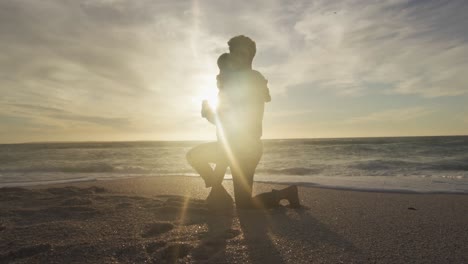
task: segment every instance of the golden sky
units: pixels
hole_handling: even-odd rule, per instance
[[[199,116],[201,99],[216,94],[216,58],[227,50],[227,41],[233,36],[244,34],[257,41],[257,52],[254,65],[268,80],[273,101],[267,105],[264,122],[264,138],[454,135],[468,134],[468,90],[466,74],[468,70],[468,1],[462,1],[288,1],[274,0],[252,1],[207,1],[33,0],[2,0],[0,6],[0,143],[42,141],[157,140],[215,139],[215,128]]]

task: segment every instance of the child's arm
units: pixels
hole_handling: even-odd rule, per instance
[[[205,99],[202,103],[202,112],[201,110],[202,117],[206,118],[210,123],[215,124],[215,114],[213,110],[211,108],[206,100]]]

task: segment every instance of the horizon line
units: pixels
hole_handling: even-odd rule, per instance
[[[82,140],[60,141],[40,141],[20,142],[4,143],[0,143],[0,145],[30,144],[54,144],[77,143],[113,143],[122,142],[120,143],[129,142],[180,142],[211,141],[215,141],[217,140],[203,139],[195,139],[173,140],[158,140],[153,140],[99,140]],[[467,137],[468,135],[426,135],[416,136],[371,136],[367,137],[363,136],[351,137],[316,137],[278,138],[263,138],[260,140],[299,140],[318,139],[316,140],[325,139],[352,139],[375,138],[404,138],[427,137]]]

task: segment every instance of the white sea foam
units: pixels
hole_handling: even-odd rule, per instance
[[[275,140],[265,140],[264,145],[264,154],[256,172],[255,180],[259,182],[292,183],[329,188],[387,191],[466,193],[468,188],[468,137],[417,137],[413,138],[372,138],[350,139]],[[127,177],[171,175],[197,175],[184,159],[188,149],[202,142],[116,142],[114,143],[68,143],[0,145],[0,186],[14,186],[61,182],[71,182],[85,180],[103,180]]]

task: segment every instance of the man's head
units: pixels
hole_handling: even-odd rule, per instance
[[[252,64],[256,51],[256,45],[254,41],[248,37],[243,35],[239,35],[230,39],[228,42],[230,54],[232,55],[231,59],[236,61],[239,66],[248,68],[252,68]]]

